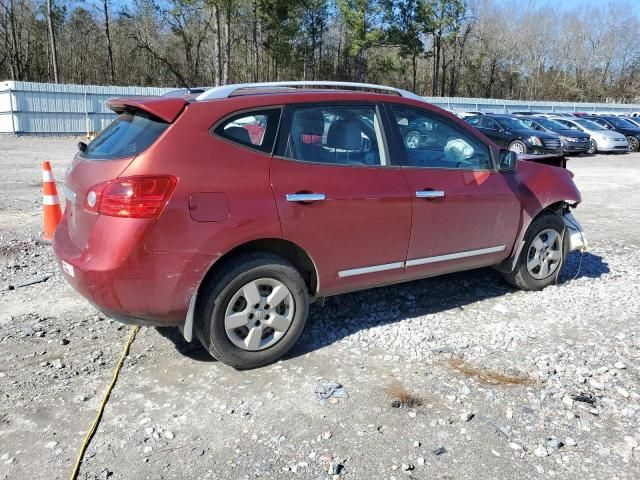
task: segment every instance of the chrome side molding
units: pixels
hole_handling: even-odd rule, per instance
[[[337,272],[340,278],[358,275],[373,273],[395,269],[422,265],[482,255],[501,252],[505,250],[506,245],[502,245],[480,249],[460,252],[443,255],[415,259],[404,262],[398,262],[351,269]]]

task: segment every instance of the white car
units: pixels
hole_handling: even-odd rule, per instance
[[[581,118],[570,119],[565,117],[554,117],[553,119],[571,129],[579,130],[589,134],[591,137],[591,147],[588,153],[622,151],[629,151],[629,143],[626,137],[622,134],[607,129],[587,119]]]

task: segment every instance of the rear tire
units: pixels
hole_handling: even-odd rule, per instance
[[[265,252],[248,252],[231,259],[204,284],[196,309],[196,333],[202,344],[214,358],[237,369],[255,368],[277,361],[294,345],[304,330],[308,312],[309,299],[306,285],[299,273],[290,263],[280,257]],[[273,305],[268,304],[273,299]]]
[[[504,279],[513,286],[522,290],[541,290],[550,285],[555,283],[561,270],[568,252],[568,239],[564,237],[565,227],[564,222],[558,214],[544,214],[534,219],[530,225],[524,237],[524,244],[513,271],[503,274]]]

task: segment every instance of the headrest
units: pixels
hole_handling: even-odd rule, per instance
[[[248,144],[252,144],[250,136],[248,132],[245,128],[236,126],[232,126],[224,129],[224,133],[229,137],[237,140],[243,143]]]
[[[313,109],[305,109],[296,111],[294,119],[294,124],[297,130],[306,135],[317,135],[322,136],[324,133],[324,129],[325,121],[324,116],[320,110],[315,108]]]
[[[332,123],[328,131],[326,146],[330,148],[345,150],[360,150],[362,147],[362,130],[360,124],[354,120],[338,120]]]

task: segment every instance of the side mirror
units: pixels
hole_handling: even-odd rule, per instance
[[[517,153],[509,150],[501,149],[500,152],[499,171],[504,172],[512,172],[516,171],[518,158]]]
[[[79,151],[81,152],[85,152],[87,148],[87,144],[85,142],[79,141],[77,145]]]

